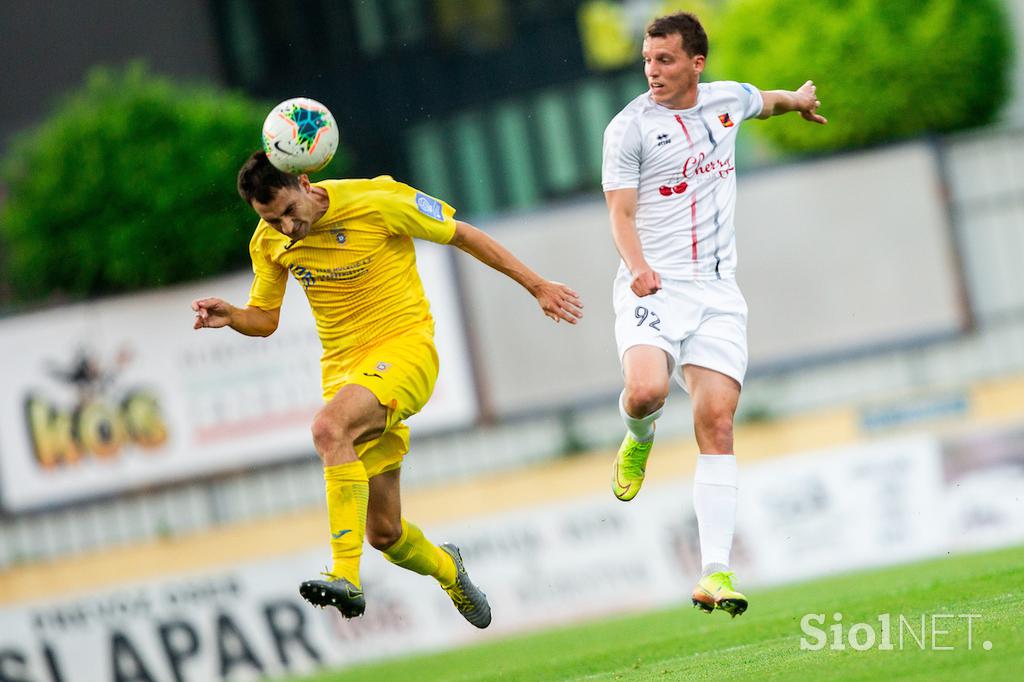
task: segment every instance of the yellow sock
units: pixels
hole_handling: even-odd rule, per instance
[[[361,586],[359,575],[359,567],[365,532],[369,490],[367,474],[363,463],[357,460],[349,463],[325,467],[326,497],[330,526],[333,565],[331,574],[347,579],[357,587]]]
[[[402,518],[402,533],[398,541],[384,551],[385,557],[392,563],[419,574],[432,576],[444,587],[448,587],[455,583],[457,575],[454,561],[451,556],[429,541],[418,527]]]

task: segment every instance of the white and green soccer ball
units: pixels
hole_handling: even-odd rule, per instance
[[[336,121],[326,106],[310,98],[299,97],[286,100],[275,106],[264,121],[262,132],[263,147],[271,163],[280,170],[294,174],[312,173],[325,167],[332,159],[337,149],[339,137]]]

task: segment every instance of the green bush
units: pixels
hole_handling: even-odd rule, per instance
[[[17,138],[2,168],[9,195],[0,212],[0,236],[3,272],[13,299],[21,302],[87,297],[152,287],[214,275],[248,265],[247,245],[256,216],[236,194],[236,172],[247,156],[260,146],[260,127],[271,105],[201,86],[183,86],[152,74],[138,63],[122,70],[95,69],[81,90],[69,96],[59,109],[36,129]],[[345,161],[341,152],[321,176],[338,172]]]
[[[732,0],[719,20],[712,38],[709,65],[718,77],[749,82],[762,89],[795,89],[809,79],[814,80],[822,103],[820,112],[830,120],[826,127],[812,126],[793,114],[750,126],[783,149],[791,151],[819,151],[847,149],[934,132],[946,132],[990,123],[1008,98],[1012,38],[999,0],[817,0],[808,3],[789,0]]]

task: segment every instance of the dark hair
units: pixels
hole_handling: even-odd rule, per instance
[[[690,57],[700,55],[706,58],[708,53],[708,38],[699,20],[693,13],[680,12],[675,14],[663,16],[655,19],[649,24],[646,30],[646,35],[650,37],[665,37],[674,33],[680,34],[682,40],[682,47]]]
[[[254,200],[262,204],[269,204],[278,190],[284,188],[299,188],[301,184],[298,176],[281,171],[271,164],[265,152],[257,151],[250,156],[240,169],[237,178],[237,188],[240,196],[251,205]]]

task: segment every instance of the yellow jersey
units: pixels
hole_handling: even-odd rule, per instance
[[[248,305],[267,310],[280,308],[289,274],[303,287],[313,314],[324,351],[323,358],[340,358],[353,351],[366,349],[414,328],[427,329],[432,335],[433,321],[416,267],[413,237],[447,244],[455,233],[454,208],[386,175],[371,179],[328,180],[313,184],[326,190],[330,201],[326,213],[313,225],[306,237],[295,243],[260,219],[249,245],[254,274]]]

